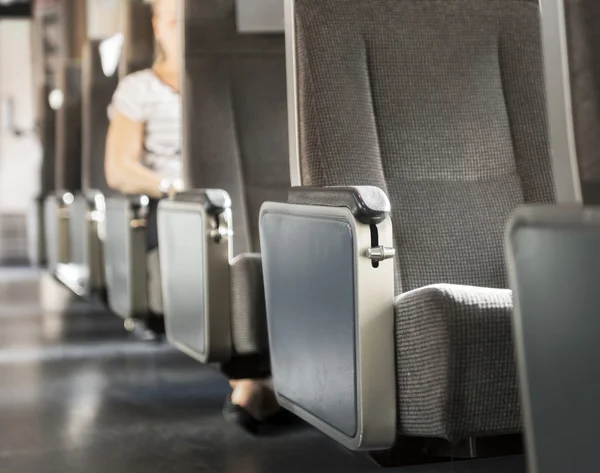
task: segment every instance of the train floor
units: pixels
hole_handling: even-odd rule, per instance
[[[223,420],[221,409],[228,387],[226,380],[214,370],[190,360],[162,342],[141,341],[124,331],[122,321],[98,305],[73,299],[64,288],[48,276],[31,269],[0,269],[0,473],[11,473],[327,473],[382,472],[366,455],[347,451],[308,425],[255,438]],[[389,469],[409,473],[521,473],[525,471],[521,456],[450,464]]]

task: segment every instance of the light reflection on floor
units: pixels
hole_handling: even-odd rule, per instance
[[[162,342],[141,342],[124,331],[122,321],[108,312],[74,298],[52,278],[34,270],[0,270],[0,473],[335,473],[379,472],[383,471],[364,456],[347,451],[311,428],[306,427],[266,437],[252,437],[222,419],[221,410],[228,387],[227,382],[215,369],[198,364]],[[523,473],[523,460],[511,458],[496,461],[470,462],[402,469],[407,473]]]

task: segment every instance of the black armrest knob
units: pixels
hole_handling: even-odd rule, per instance
[[[223,212],[227,209],[231,208],[231,199],[229,195],[226,191],[219,189],[191,189],[175,194],[173,200],[177,202],[187,202],[200,204],[204,206],[208,214],[217,215]]]
[[[310,205],[315,205],[331,207],[344,207],[348,208],[356,219],[362,223],[367,224],[379,224],[389,216],[391,210],[391,206],[387,195],[379,188],[372,186],[354,186],[352,187],[326,187],[322,188],[306,187],[294,187],[289,191],[288,200],[289,204]]]

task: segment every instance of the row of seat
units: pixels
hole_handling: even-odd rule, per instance
[[[289,101],[285,100],[283,39],[236,36],[232,2],[204,2],[205,9],[186,8],[184,118],[188,131],[184,137],[184,158],[190,190],[159,204],[159,228],[167,336],[178,348],[202,361],[245,366],[241,377],[259,372],[268,351],[279,402],[352,449],[388,449],[400,437],[443,439],[452,443],[521,433],[522,425],[511,331],[512,300],[504,270],[503,233],[508,214],[521,203],[553,202],[540,45],[538,4],[530,1],[430,5],[379,0],[370,2],[297,0],[287,4]],[[279,145],[286,140],[282,127],[286,102],[289,108],[289,154]],[[288,158],[295,188],[285,197]],[[127,288],[137,281],[134,264],[125,274],[132,276]]]
[[[150,66],[153,60],[153,38],[150,6],[140,0],[122,3],[123,33],[111,38],[86,40],[83,33],[72,48],[74,58],[68,58],[62,52],[55,92],[59,91],[63,102],[56,105],[57,110],[49,108],[42,122],[49,127],[56,123],[56,130],[51,130],[48,139],[54,140],[53,131],[56,135],[56,148],[53,141],[43,142],[45,167],[42,171],[46,185],[42,187],[43,215],[45,244],[37,260],[45,259],[48,269],[79,296],[102,295],[106,286],[103,250],[100,239],[104,234],[105,197],[111,193],[104,175],[104,154],[108,122],[107,109],[119,77]],[[59,17],[63,17],[63,28],[69,29],[80,23],[67,21],[74,5],[66,2],[58,7]],[[51,9],[46,15],[57,15]],[[125,36],[127,40],[121,42],[119,36]]]
[[[600,4],[592,0],[542,0],[543,43],[550,134],[557,201],[559,205],[523,207],[515,212],[507,225],[506,245],[511,287],[514,291],[514,335],[519,368],[525,421],[529,472],[587,471],[596,467],[594,440],[598,416],[597,400],[600,393],[600,384],[596,382],[599,338],[597,285],[600,253],[598,198],[600,194],[599,177],[598,140],[600,125],[600,60],[599,37]]]
[[[465,456],[475,456],[473,445],[486,440],[498,454],[508,435],[518,439],[523,427],[512,335],[512,295],[507,282],[503,236],[509,214],[520,205],[553,203],[554,195],[541,48],[539,3],[534,0],[455,0],[440,2],[381,0],[286,0],[286,33],[240,33],[234,0],[183,1],[184,78],[182,85],[184,176],[187,190],[160,202],[158,220],[166,334],[175,347],[204,363],[219,363],[233,379],[273,375],[278,402],[349,448],[374,451],[404,444],[435,455],[441,445],[466,446]],[[110,196],[106,201],[106,283],[110,308],[125,319],[149,319],[145,232],[148,198],[141,196]],[[85,143],[100,142],[107,126],[102,115],[116,80],[102,77],[102,93],[94,92],[93,77],[100,77],[97,58],[90,59],[84,95],[89,101]],[[99,256],[103,200],[95,191],[83,194],[71,215],[74,226],[87,219],[95,223],[72,231],[72,241],[94,242],[82,253]],[[103,176],[100,144],[86,147],[84,175]],[[72,250],[70,254],[49,257],[91,269],[94,263]],[[47,215],[49,247],[60,248],[50,237],[59,219]],[[85,188],[107,194],[108,188],[87,182]],[[90,43],[91,58],[100,45]]]

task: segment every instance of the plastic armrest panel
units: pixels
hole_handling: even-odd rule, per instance
[[[147,259],[146,234],[144,214],[144,204],[148,199],[143,197],[135,198],[128,196],[119,196],[106,199],[106,238],[104,250],[109,305],[111,310],[123,318],[138,317],[144,317],[148,315],[147,275]]]
[[[232,349],[231,321],[230,270],[229,263],[232,255],[231,220],[230,200],[226,191],[201,189],[180,193],[172,198],[160,201],[158,215],[162,286],[167,337],[172,344],[185,353],[203,363],[224,362],[230,360]]]
[[[347,206],[327,206],[266,203],[261,210],[260,229],[271,359],[276,393],[281,404],[349,448],[357,450],[388,449],[395,441],[396,423],[395,366],[393,322],[394,314],[394,272],[392,260],[385,261],[375,268],[365,254],[372,244],[372,225],[359,222]],[[391,221],[385,218],[377,227],[380,244],[391,246]]]

